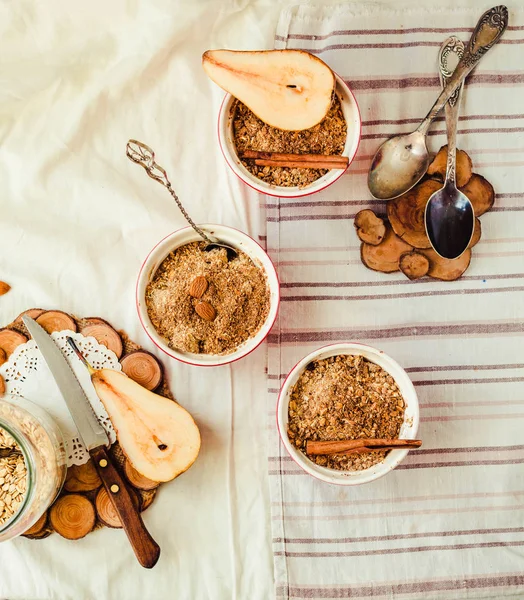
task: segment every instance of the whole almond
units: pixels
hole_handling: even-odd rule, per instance
[[[195,310],[199,316],[205,320],[209,321],[213,321],[216,317],[217,313],[213,306],[207,302],[203,301],[196,304]]]
[[[12,287],[8,284],[2,281],[0,281],[0,296],[6,294],[11,288]]]
[[[7,356],[5,351],[1,348],[0,349],[0,366],[4,364],[7,360]]]
[[[5,382],[1,375],[0,377],[0,397],[4,395],[5,391]]]
[[[197,276],[193,281],[190,286],[189,293],[191,296],[198,299],[201,298],[206,291],[208,287],[208,282],[204,276]]]

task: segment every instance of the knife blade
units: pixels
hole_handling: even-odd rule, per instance
[[[105,431],[99,422],[85,393],[67,360],[50,335],[35,321],[25,315],[22,320],[36,343],[55,380],[82,439],[88,450],[102,445],[109,446],[109,439]]]
[[[109,441],[107,434],[99,422],[81,385],[65,357],[50,335],[33,319],[24,316],[23,321],[46,361],[64,399],[82,439],[87,448],[110,500],[118,515],[139,563],[146,568],[152,568],[156,563],[160,555],[160,548],[146,528],[134,500],[126,483],[114,465],[107,448]]]

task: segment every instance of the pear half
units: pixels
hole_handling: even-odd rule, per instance
[[[197,458],[201,442],[199,430],[190,414],[175,402],[151,392],[120,372],[107,369],[92,372],[91,379],[98,396],[104,405],[116,432],[121,448],[136,470],[144,476],[154,481],[163,482],[171,480],[188,469]]]
[[[315,126],[325,117],[331,105],[336,78],[331,70],[322,60],[302,50],[245,51],[210,50],[203,53],[203,68],[212,80],[243,103],[257,116],[268,125],[284,130],[303,130]]]

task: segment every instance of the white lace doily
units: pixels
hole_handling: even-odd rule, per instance
[[[41,353],[32,339],[19,346],[4,365],[0,366],[0,372],[6,383],[6,392],[27,398],[45,409],[57,423],[61,430],[65,440],[68,459],[68,466],[84,464],[89,459],[89,455],[81,439],[63,398]],[[95,369],[107,368],[121,371],[121,366],[115,354],[92,337],[86,337],[68,330],[53,333],[52,337],[67,359],[76,376],[84,389],[96,415],[106,431],[112,444],[117,438],[106,411],[93,387],[87,370],[66,342],[67,335],[72,337],[87,360]]]

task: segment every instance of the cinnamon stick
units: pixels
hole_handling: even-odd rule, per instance
[[[306,453],[312,455],[317,455],[338,454],[356,451],[361,451],[380,450],[386,447],[391,448],[419,448],[422,444],[421,440],[403,439],[373,439],[361,438],[363,439],[352,440],[330,441],[308,441],[306,447]]]
[[[332,169],[345,169],[349,162],[347,157],[338,155],[300,154],[269,152],[263,152],[247,150],[242,154],[242,158],[249,159],[253,159],[256,166],[275,166],[297,168]]]

